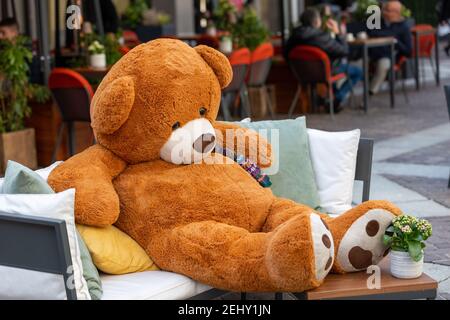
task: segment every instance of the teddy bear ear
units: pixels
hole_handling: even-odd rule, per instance
[[[107,134],[111,134],[117,131],[127,121],[135,99],[135,91],[133,78],[129,76],[124,76],[113,81],[97,95],[94,96],[91,107],[91,125],[96,133]]]
[[[231,66],[227,57],[218,51],[210,47],[204,45],[201,45],[194,48],[197,52],[206,62],[213,70],[220,84],[222,89],[227,87],[230,83],[233,76],[233,72]]]

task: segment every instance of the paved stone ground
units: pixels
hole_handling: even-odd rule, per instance
[[[430,147],[421,149],[414,152],[407,153],[387,160],[390,162],[417,164],[432,165],[437,165],[448,166],[450,157],[450,140],[442,143],[434,145]]]
[[[436,202],[446,207],[450,208],[450,190],[448,187],[448,179],[435,179],[422,177],[408,176],[382,175],[385,177],[396,182],[404,187],[408,188],[415,191]]]

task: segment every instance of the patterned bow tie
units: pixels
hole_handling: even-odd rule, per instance
[[[228,149],[224,149],[220,146],[216,144],[215,152],[223,155],[233,160],[252,176],[262,187],[267,188],[271,187],[272,183],[267,175],[263,173],[260,167],[249,159],[241,155],[237,155],[232,151]]]

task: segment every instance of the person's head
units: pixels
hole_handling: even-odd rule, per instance
[[[321,17],[319,11],[313,8],[307,8],[302,14],[300,18],[300,21],[303,26],[311,27],[316,28],[320,28],[322,24],[322,22]]]
[[[11,18],[8,18],[1,21],[0,22],[0,40],[9,40],[11,41],[15,39],[19,34],[19,30],[18,25],[15,19]]]
[[[392,0],[385,3],[384,3],[382,11],[383,15],[383,17],[386,21],[391,23],[393,22],[397,22],[402,20],[402,12],[401,14],[402,9],[402,5],[400,1],[394,0]]]

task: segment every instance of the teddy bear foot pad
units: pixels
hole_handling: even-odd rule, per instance
[[[369,211],[356,220],[347,231],[343,237],[340,243],[337,255],[337,261],[344,272],[354,272],[367,269],[369,266],[378,264],[387,253],[388,248],[383,243],[383,236],[386,229],[395,217],[393,213],[383,209],[375,209]]]

